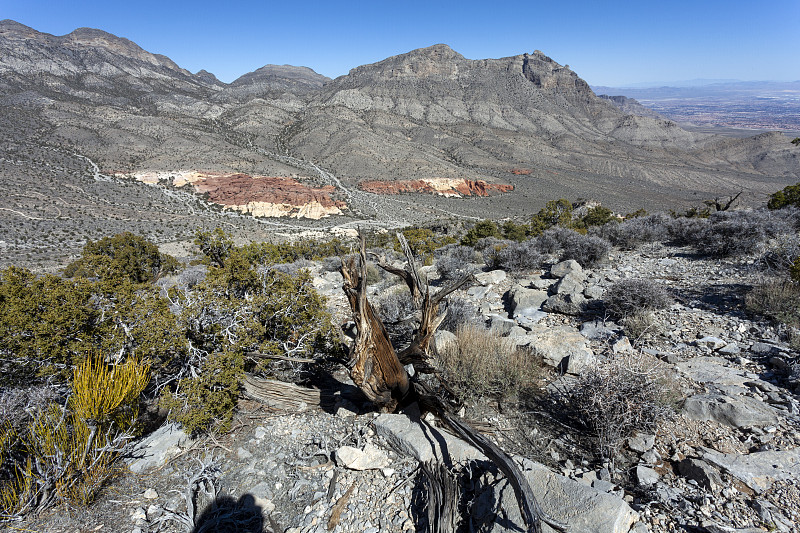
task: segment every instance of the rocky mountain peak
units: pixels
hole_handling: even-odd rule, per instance
[[[7,36],[14,34],[23,35],[38,34],[39,32],[29,27],[10,19],[5,19],[0,22],[0,34]]]

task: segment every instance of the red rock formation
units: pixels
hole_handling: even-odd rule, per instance
[[[285,204],[300,206],[316,201],[325,207],[345,207],[345,203],[332,200],[330,196],[336,189],[332,186],[326,186],[318,188],[309,187],[291,178],[283,177],[266,177],[254,178],[245,174],[235,174],[223,176],[211,176],[201,181],[194,183],[195,190],[200,193],[207,193],[210,201],[224,206],[245,205],[251,202],[263,202]]]
[[[529,175],[533,172],[529,169],[521,168],[515,168],[508,171],[511,173],[517,175]]]
[[[396,181],[389,181],[373,180],[360,182],[359,186],[363,191],[379,194],[422,193],[436,194],[453,197],[470,196],[488,196],[494,192],[508,192],[513,190],[513,185],[501,184],[490,184],[483,180],[456,179],[442,178],[432,178],[427,179]]]

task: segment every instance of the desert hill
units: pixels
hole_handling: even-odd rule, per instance
[[[754,204],[800,177],[798,151],[778,134],[734,140],[686,131],[667,119],[634,115],[595,95],[579,75],[538,51],[499,59],[469,60],[442,43],[355,68],[333,81],[306,67],[267,65],[226,85],[204,70],[193,74],[162,55],[149,53],[130,41],[98,30],[82,28],[64,36],[49,35],[9,20],[0,23],[0,178],[7,193],[0,211],[5,223],[53,247],[51,226],[62,226],[80,242],[98,223],[113,226],[129,216],[114,212],[117,203],[136,206],[144,233],[159,241],[177,238],[192,227],[192,200],[174,195],[200,193],[194,181],[223,177],[219,196],[245,204],[220,204],[231,209],[207,216],[229,218],[232,210],[273,215],[332,216],[333,209],[307,208],[314,190],[325,190],[320,204],[342,206],[324,226],[350,226],[361,223],[389,226],[453,216],[474,218],[528,216],[550,199],[591,197],[616,210],[683,208],[711,197],[743,191],[742,200]],[[253,197],[224,187],[244,183],[241,176],[276,179],[282,194],[269,197],[270,186],[248,187]],[[85,210],[59,208],[58,225],[47,204],[57,197],[70,206],[83,205]],[[233,216],[235,227],[264,227],[262,223]],[[14,229],[6,241],[24,247],[23,236]],[[144,191],[135,179],[167,188]],[[194,180],[176,185],[175,176],[192,174]],[[167,210],[175,227],[158,213]],[[90,213],[92,224],[79,221]]]

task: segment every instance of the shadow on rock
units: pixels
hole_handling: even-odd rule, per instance
[[[256,505],[254,497],[248,493],[236,500],[229,496],[218,497],[211,503],[206,508],[197,519],[192,533],[262,533],[264,527],[261,507]]]

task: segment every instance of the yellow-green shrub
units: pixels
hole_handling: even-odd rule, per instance
[[[14,457],[11,475],[0,485],[0,510],[7,519],[38,507],[46,506],[56,500],[86,504],[91,502],[103,484],[113,473],[113,465],[124,445],[129,439],[136,419],[139,396],[149,382],[149,366],[132,360],[120,365],[107,365],[96,353],[89,353],[74,370],[69,403],[65,406],[52,403],[34,415],[24,432],[18,432],[7,426],[0,441],[4,461]]]

